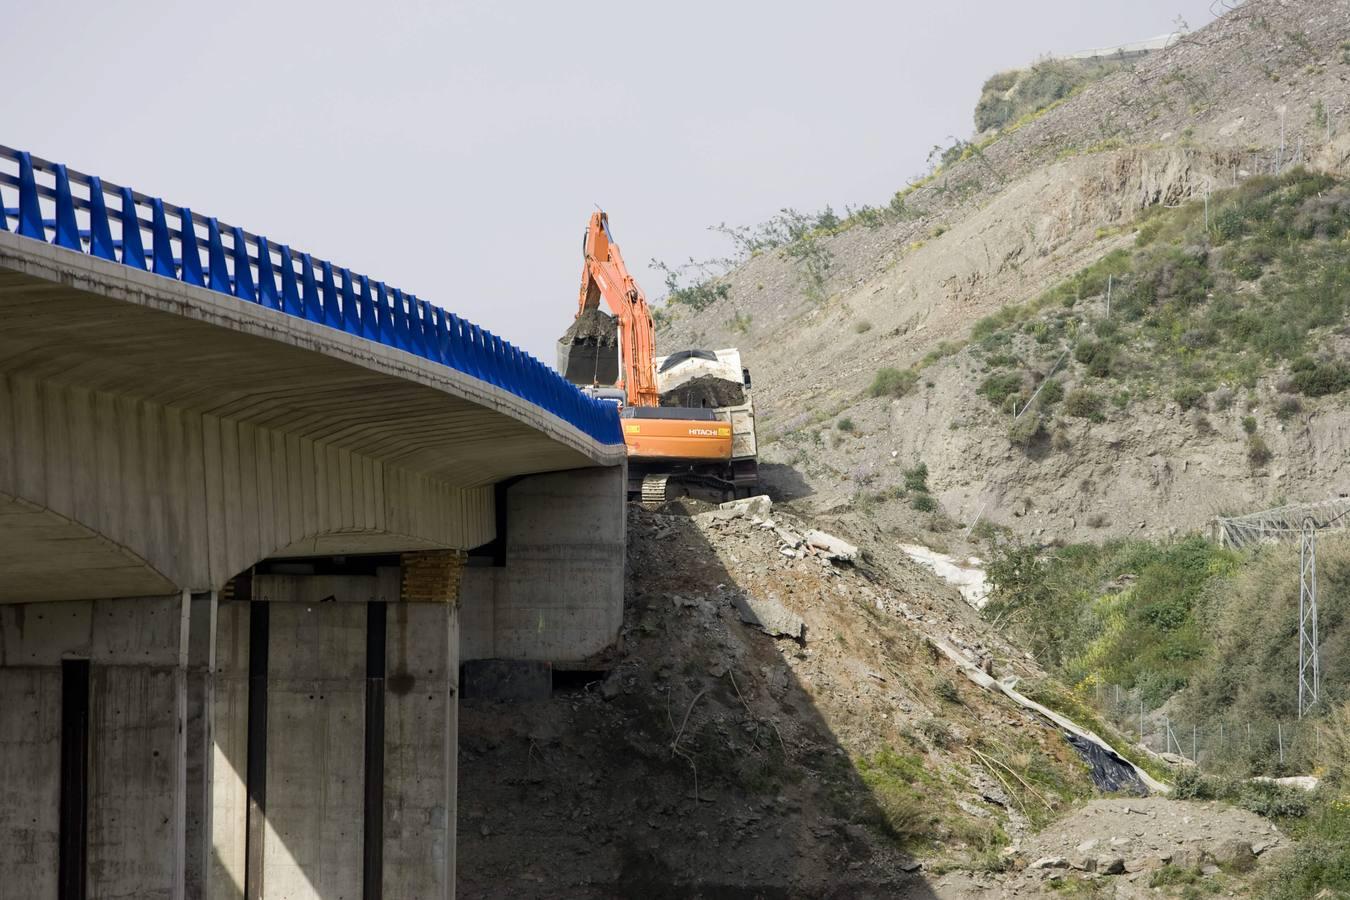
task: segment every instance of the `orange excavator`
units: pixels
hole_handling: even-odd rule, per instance
[[[583,246],[583,264],[577,316],[559,343],[559,367],[566,378],[592,395],[618,404],[629,458],[629,492],[649,502],[662,502],[670,496],[670,483],[711,488],[725,497],[755,481],[755,443],[748,371],[741,368],[737,351],[688,351],[657,359],[653,323],[645,296],[628,271],[610,231],[607,215],[599,210],[591,215]],[[613,313],[612,318],[600,309],[602,299]]]

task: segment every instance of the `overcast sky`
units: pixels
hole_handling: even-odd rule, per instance
[[[1212,20],[1211,0],[947,0],[943,2],[824,0],[628,2],[260,2],[0,2],[5,31],[5,89],[0,111],[0,141],[239,225],[396,285],[469,317],[552,363],[553,343],[575,314],[582,231],[594,204],[603,207],[635,276],[654,300],[664,289],[646,262],[725,254],[729,248],[707,225],[757,223],[786,205],[806,210],[883,202],[922,168],[932,144],[970,135],[973,106],[985,77],[1044,55],[1133,41],[1171,31],[1179,14],[1195,30]]]

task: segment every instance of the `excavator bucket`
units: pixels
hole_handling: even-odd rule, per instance
[[[620,360],[617,319],[597,309],[592,309],[580,314],[558,342],[558,369],[569,382],[580,385],[613,385],[619,381]]]

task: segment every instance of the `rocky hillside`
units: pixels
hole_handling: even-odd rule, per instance
[[[460,704],[459,887],[468,897],[620,897],[814,898],[998,896],[1005,889],[1031,897],[1062,882],[1086,890],[1118,886],[1119,896],[1135,896],[1178,865],[1210,886],[1240,892],[1288,842],[1281,833],[1238,810],[1164,801],[1137,801],[1138,813],[1157,826],[1142,840],[1121,800],[1073,811],[1095,794],[1093,771],[1047,715],[1012,701],[988,673],[1053,707],[1068,700],[1029,658],[1009,644],[950,587],[897,554],[889,539],[856,515],[804,522],[786,511],[757,503],[741,509],[630,511],[627,599],[621,649],[608,673],[580,673],[557,685],[553,698],[526,704],[466,699]],[[807,534],[812,523],[846,537],[862,552],[835,559]],[[1200,875],[1199,867],[1244,851],[1244,866]],[[1099,722],[1080,719],[1123,748],[1125,742]],[[1205,833],[1181,827],[1195,818]]]
[[[1141,234],[1204,263],[1205,275],[1185,324],[1203,342],[1205,316],[1272,293],[1284,271],[1279,257],[1247,279],[1219,245],[1235,239],[1216,232],[1207,204],[1240,205],[1233,191],[1260,175],[1304,169],[1341,177],[1350,158],[1350,1],[1252,0],[1196,33],[948,155],[952,161],[899,193],[887,205],[749,247],[757,251],[692,303],[668,303],[659,338],[662,346],[740,346],[754,372],[767,481],[779,495],[821,510],[868,503],[876,520],[892,524],[913,520],[902,472],[924,461],[942,514],[963,524],[981,518],[1040,539],[1091,539],[1128,533],[1156,536],[1200,527],[1215,513],[1260,508],[1282,499],[1318,499],[1349,489],[1350,420],[1338,391],[1291,392],[1296,367],[1337,351],[1339,321],[1317,320],[1317,340],[1293,352],[1252,350],[1236,370],[1207,345],[1187,349],[1209,362],[1196,370],[1170,364],[1149,376],[1154,362],[1173,358],[1178,345],[1149,320],[1120,339],[1129,373],[1095,370],[1081,343],[1109,341],[1104,284],[1090,274],[1140,280],[1167,267],[1140,262]],[[1014,429],[1013,409],[1052,377],[1065,398],[1081,387],[1076,414],[1041,407]],[[1311,278],[1341,237],[1315,229],[1283,236],[1272,257],[1296,239],[1324,242],[1301,272]],[[1136,309],[1138,320],[1156,319],[1169,298]],[[1327,180],[1299,203],[1334,188]],[[986,383],[1003,375],[1003,394]],[[998,331],[1005,345],[983,340]]]

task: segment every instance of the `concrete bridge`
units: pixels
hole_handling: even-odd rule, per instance
[[[585,397],[538,361],[471,323],[373,279],[167,202],[0,146],[0,900],[44,898],[440,898],[454,895],[456,715],[460,662],[473,657],[585,666],[615,643],[622,617],[625,456],[616,410]]]

